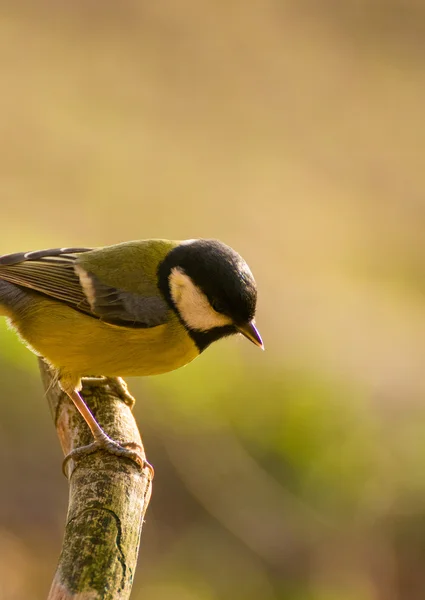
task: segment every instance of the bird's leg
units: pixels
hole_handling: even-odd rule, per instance
[[[127,405],[132,409],[135,403],[135,400],[128,390],[127,385],[123,378],[119,377],[84,377],[83,380],[84,384],[91,387],[95,387],[106,383],[113,393],[123,401]]]
[[[77,390],[66,390],[67,394],[88,425],[94,437],[94,442],[88,445],[77,448],[71,451],[65,458],[63,464],[64,473],[66,466],[70,459],[77,460],[87,455],[99,450],[104,450],[115,455],[129,458],[138,464],[143,469],[147,467],[150,471],[151,480],[153,478],[154,472],[153,468],[142,456],[142,449],[140,445],[134,442],[129,442],[120,444],[109,437],[100,426]]]

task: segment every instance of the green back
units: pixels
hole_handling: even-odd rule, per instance
[[[77,263],[100,279],[104,283],[123,290],[147,296],[158,294],[157,279],[157,267],[166,256],[170,250],[177,246],[180,242],[161,239],[150,239],[126,242],[120,244],[93,249],[91,252],[81,254],[78,258]]]

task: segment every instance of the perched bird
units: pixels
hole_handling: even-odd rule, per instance
[[[12,254],[0,257],[0,315],[6,316],[29,348],[57,370],[60,386],[74,403],[93,433],[94,443],[73,451],[68,457],[77,458],[84,453],[102,449],[138,460],[138,453],[112,440],[97,423],[80,394],[82,378],[92,376],[137,376],[161,374],[178,368],[190,362],[216,340],[239,332],[259,347],[263,348],[261,337],[254,323],[257,295],[256,283],[247,264],[233,249],[217,240],[197,239],[182,241],[151,239],[123,243],[99,248],[64,248]]]

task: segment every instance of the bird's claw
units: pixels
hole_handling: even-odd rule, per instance
[[[84,386],[91,387],[95,387],[107,385],[111,391],[116,396],[132,409],[135,403],[135,400],[128,390],[128,387],[124,379],[120,377],[109,377],[101,376],[99,377],[84,377],[82,380]]]
[[[154,474],[154,470],[151,464],[143,458],[143,450],[141,446],[134,442],[125,442],[120,444],[105,435],[105,437],[95,441],[90,444],[76,448],[69,453],[65,458],[62,465],[62,469],[65,476],[67,476],[67,466],[70,460],[77,462],[84,457],[100,450],[103,450],[111,454],[122,457],[128,458],[134,462],[143,470],[147,468],[150,473],[149,479],[152,481]]]

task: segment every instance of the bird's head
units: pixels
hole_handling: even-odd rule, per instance
[[[256,283],[248,266],[241,256],[228,246],[217,240],[197,239],[182,242],[170,251],[159,267],[158,277],[161,290],[183,323],[201,351],[214,341],[222,337],[240,332],[248,339],[259,347],[264,348],[260,335],[254,323],[257,297]]]

